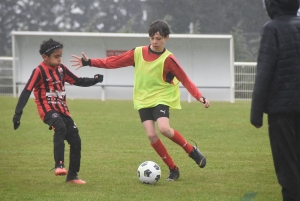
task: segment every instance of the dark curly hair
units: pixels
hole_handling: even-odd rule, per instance
[[[63,44],[57,41],[55,41],[51,38],[48,40],[43,41],[41,45],[40,44],[40,48],[39,52],[42,56],[42,54],[47,54],[45,55],[50,56],[53,52],[55,49],[59,49],[63,48]]]

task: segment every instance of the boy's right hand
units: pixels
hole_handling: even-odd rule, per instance
[[[18,129],[18,128],[20,125],[20,121],[21,115],[19,115],[15,114],[13,118],[14,128],[14,130]]]
[[[90,59],[86,56],[84,52],[82,52],[82,57],[80,57],[76,55],[72,55],[73,58],[76,58],[74,59],[72,59],[69,61],[73,63],[72,66],[79,66],[75,69],[77,70],[84,66],[90,65]]]

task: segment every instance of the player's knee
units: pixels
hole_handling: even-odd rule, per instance
[[[160,133],[163,134],[163,135],[168,137],[171,133],[171,130],[169,126],[160,126],[159,129]]]
[[[65,136],[67,132],[67,129],[65,123],[61,120],[58,120],[54,121],[52,126],[55,132],[55,134],[59,135],[63,135]]]
[[[78,128],[75,126],[70,126],[66,129],[68,130],[67,133],[66,139],[70,146],[80,148],[81,146],[81,137],[80,139]]]
[[[158,138],[159,139],[157,134],[156,133],[154,134],[147,134],[147,136],[150,142],[153,143],[157,142]]]
[[[75,132],[68,134],[68,136],[67,141],[70,147],[70,152],[73,154],[80,154],[81,150],[81,139],[78,133],[79,132]]]

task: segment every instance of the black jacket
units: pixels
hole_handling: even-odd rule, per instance
[[[266,23],[263,27],[261,34],[261,38],[257,62],[257,70],[252,98],[251,113],[251,123],[255,126],[262,126],[263,118],[263,113],[271,114],[286,113],[300,113],[300,18],[296,15],[299,7],[299,0],[265,0],[266,11],[272,20]]]

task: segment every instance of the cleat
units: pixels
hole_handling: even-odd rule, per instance
[[[178,179],[180,175],[179,168],[177,167],[173,168],[175,169],[170,169],[170,173],[167,179],[165,180],[170,181],[174,181]]]
[[[55,176],[62,176],[67,174],[67,172],[65,168],[56,168],[55,171]]]
[[[67,171],[64,166],[61,160],[60,162],[60,166],[59,164],[56,168],[55,166],[55,173],[54,171],[55,176],[62,176],[67,174]]]
[[[67,177],[66,181],[67,183],[82,184],[86,184],[86,182],[80,179],[76,176],[74,177],[69,178]]]
[[[194,150],[189,154],[189,157],[193,159],[200,168],[204,168],[206,165],[206,158],[200,151],[196,146],[193,146]]]

